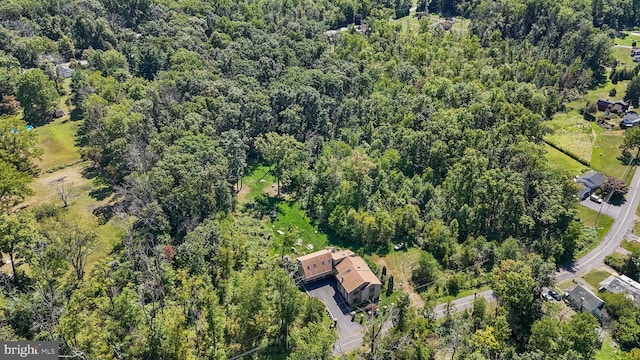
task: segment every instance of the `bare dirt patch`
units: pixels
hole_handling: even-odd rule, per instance
[[[244,184],[243,185],[239,192],[237,190],[237,185],[234,185],[234,189],[236,192],[237,199],[240,201],[243,201],[249,193],[250,193],[251,189],[250,187]]]

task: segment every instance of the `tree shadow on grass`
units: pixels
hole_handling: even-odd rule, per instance
[[[93,198],[99,201],[101,201],[105,199],[114,193],[114,189],[108,186],[101,186],[103,187],[96,188],[90,191],[89,195]]]
[[[116,213],[116,206],[114,205],[105,205],[96,208],[93,210],[93,214],[97,217],[98,221],[99,224],[102,225],[106,224]]]
[[[82,120],[83,118],[83,116],[82,111],[77,108],[76,108],[70,112],[70,119],[71,121],[75,121]]]

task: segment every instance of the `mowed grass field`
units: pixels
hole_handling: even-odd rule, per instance
[[[608,215],[602,214],[598,214],[598,212],[587,207],[582,205],[578,204],[577,208],[579,217],[584,225],[590,227],[594,227],[597,223],[598,243],[609,230],[613,223],[614,219]],[[592,249],[591,248],[587,251],[583,251],[584,254],[580,254],[576,257],[580,257]],[[598,244],[596,243],[594,246]]]
[[[77,131],[82,121],[71,121],[68,115],[34,129],[38,143],[38,147],[44,150],[42,156],[34,161],[41,171],[40,175],[33,180],[30,186],[34,192],[33,196],[27,198],[20,206],[28,208],[46,204],[51,204],[60,208],[62,213],[85,224],[89,224],[98,234],[98,250],[89,257],[86,268],[88,272],[95,262],[105,257],[124,237],[124,227],[116,218],[106,219],[100,224],[99,218],[93,214],[102,209],[111,205],[112,198],[108,191],[104,191],[106,187],[98,178],[93,178],[87,175],[86,170],[89,163],[81,158],[77,145]],[[72,187],[69,204],[66,208],[56,192],[56,188],[60,187],[63,182],[65,187]],[[66,104],[67,96],[60,97],[59,105],[67,114],[71,111]],[[70,78],[63,84],[69,91]],[[108,194],[100,196],[95,195],[100,192]]]
[[[76,146],[76,136],[79,126],[79,122],[73,122],[69,120],[69,116],[67,116],[56,120],[49,124],[34,129],[39,141],[39,146],[44,152],[40,159],[36,160],[36,163],[43,173],[54,168],[75,163],[81,160],[80,155]]]
[[[559,147],[574,154],[584,160],[590,163],[593,150],[593,144],[595,139],[594,132],[590,123],[584,120],[580,114],[576,111],[571,111],[568,113],[562,113],[558,114],[551,120],[545,123],[552,132],[544,138]]]
[[[624,38],[618,37],[614,38],[614,43],[617,45],[628,46],[632,46],[633,41],[637,42],[637,45],[640,45],[640,36],[636,35],[632,35],[630,31],[625,31],[621,32],[626,36]]]
[[[571,176],[581,174],[591,169],[576,160],[572,158],[560,151],[552,147],[545,143],[545,148],[547,152],[545,156],[550,166],[559,170],[565,171],[567,173]]]
[[[630,54],[631,49],[623,47],[612,47],[611,49],[611,53],[614,58],[618,61],[620,65],[634,66],[639,63],[634,63],[632,58]]]
[[[597,270],[592,270],[582,276],[583,279],[591,286],[593,290],[597,292],[599,287],[598,284],[607,278],[611,275],[610,273],[602,270],[599,270],[595,269]]]
[[[596,133],[596,138],[594,143],[591,164],[592,168],[605,174],[605,175],[617,177],[629,183],[634,173],[634,167],[630,168],[619,159],[622,155],[622,151],[620,147],[624,139],[624,130],[619,130],[615,131],[603,129],[594,124],[593,126]]]

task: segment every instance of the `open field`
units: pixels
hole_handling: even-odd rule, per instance
[[[552,120],[546,122],[546,125],[550,128],[552,132],[546,136],[546,140],[565,150],[574,154],[584,160],[590,162],[593,151],[593,145],[595,138],[593,130],[590,123],[584,120],[580,114],[576,111],[572,111],[568,113],[560,113],[554,116]]]
[[[595,103],[598,99],[602,98],[614,100],[622,100],[626,91],[627,86],[630,81],[621,81],[616,84],[611,83],[611,81],[607,79],[606,83],[594,89],[590,90],[586,93],[582,99],[571,102],[565,105],[569,109],[577,110],[582,107],[588,102]],[[616,89],[616,96],[610,96],[611,89]]]
[[[619,47],[612,47],[611,49],[611,53],[614,58],[622,65],[634,66],[638,63],[633,63],[633,59],[630,55],[630,50],[629,48]]]
[[[579,204],[578,203],[577,208],[579,217],[584,226],[590,227],[594,227],[597,219],[597,238],[590,244],[585,244],[584,248],[575,255],[576,258],[582,257],[595,248],[612,226],[614,219],[609,216],[602,214],[598,215],[598,212]]]
[[[616,45],[628,46],[632,46],[632,44],[635,40],[637,43],[637,45],[640,45],[640,36],[633,35],[632,36],[630,31],[623,31],[622,33],[626,35],[624,38],[615,37],[614,41]]]
[[[564,170],[573,176],[574,175],[580,174],[589,170],[589,168],[581,163],[558,150],[552,147],[545,143],[545,148],[547,152],[545,156],[551,166],[558,169]]]
[[[35,161],[43,173],[53,168],[75,163],[81,160],[80,155],[76,146],[76,133],[80,123],[70,121],[68,116],[56,120],[49,124],[37,128],[33,130],[38,135],[39,146],[43,149],[44,153],[40,160]]]
[[[615,131],[609,130],[605,130],[593,124],[594,131],[597,135],[594,143],[591,164],[592,168],[605,174],[605,175],[617,177],[629,183],[633,175],[633,169],[627,171],[627,166],[618,159],[622,154],[620,147],[624,139],[624,130],[619,130]]]
[[[630,240],[623,240],[621,244],[621,247],[631,252],[639,252],[640,250],[640,243],[636,241]]]
[[[416,308],[420,308],[424,306],[424,301],[420,295],[413,289],[409,281],[411,277],[413,269],[417,266],[418,260],[420,256],[421,250],[414,248],[410,248],[402,251],[393,251],[385,256],[380,256],[375,254],[370,257],[373,262],[380,268],[387,266],[387,277],[393,275],[394,277],[394,285],[398,288],[400,283],[402,283],[402,290],[409,294],[411,306]]]
[[[38,145],[43,151],[43,155],[35,161],[42,172],[30,185],[35,194],[27,199],[19,206],[29,208],[45,204],[52,204],[61,208],[62,213],[87,224],[92,224],[98,235],[98,250],[89,257],[86,266],[88,271],[95,262],[105,257],[122,238],[124,233],[117,219],[103,219],[107,222],[99,226],[98,219],[93,214],[111,205],[112,198],[104,185],[96,178],[92,178],[85,172],[89,162],[83,162],[76,145],[76,133],[82,121],[71,121],[68,115],[34,129],[38,140]],[[63,203],[55,190],[63,185],[67,188],[71,186],[70,199],[66,208]],[[68,113],[72,110],[66,105],[67,95],[60,98],[59,107]],[[66,79],[63,85],[69,91],[70,79]]]
[[[611,274],[608,272],[601,270],[594,269],[583,275],[582,278],[591,286],[594,291],[598,291],[598,284],[610,276]]]

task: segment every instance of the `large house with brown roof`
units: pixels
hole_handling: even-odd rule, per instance
[[[379,299],[382,286],[381,282],[371,270],[363,259],[357,256],[350,250],[322,250],[296,258],[300,268],[300,273],[305,283],[314,281],[331,276],[335,276],[338,290],[347,304],[354,304],[369,301],[375,302]]]
[[[376,276],[370,269],[366,263],[362,258],[353,256],[345,258],[336,266],[336,276],[338,289],[347,304],[366,302],[368,300],[374,301],[379,298],[382,284]]]
[[[322,250],[296,258],[300,268],[301,274],[303,277],[305,283],[314,281],[333,275],[334,270],[333,265],[332,252],[328,250]]]

